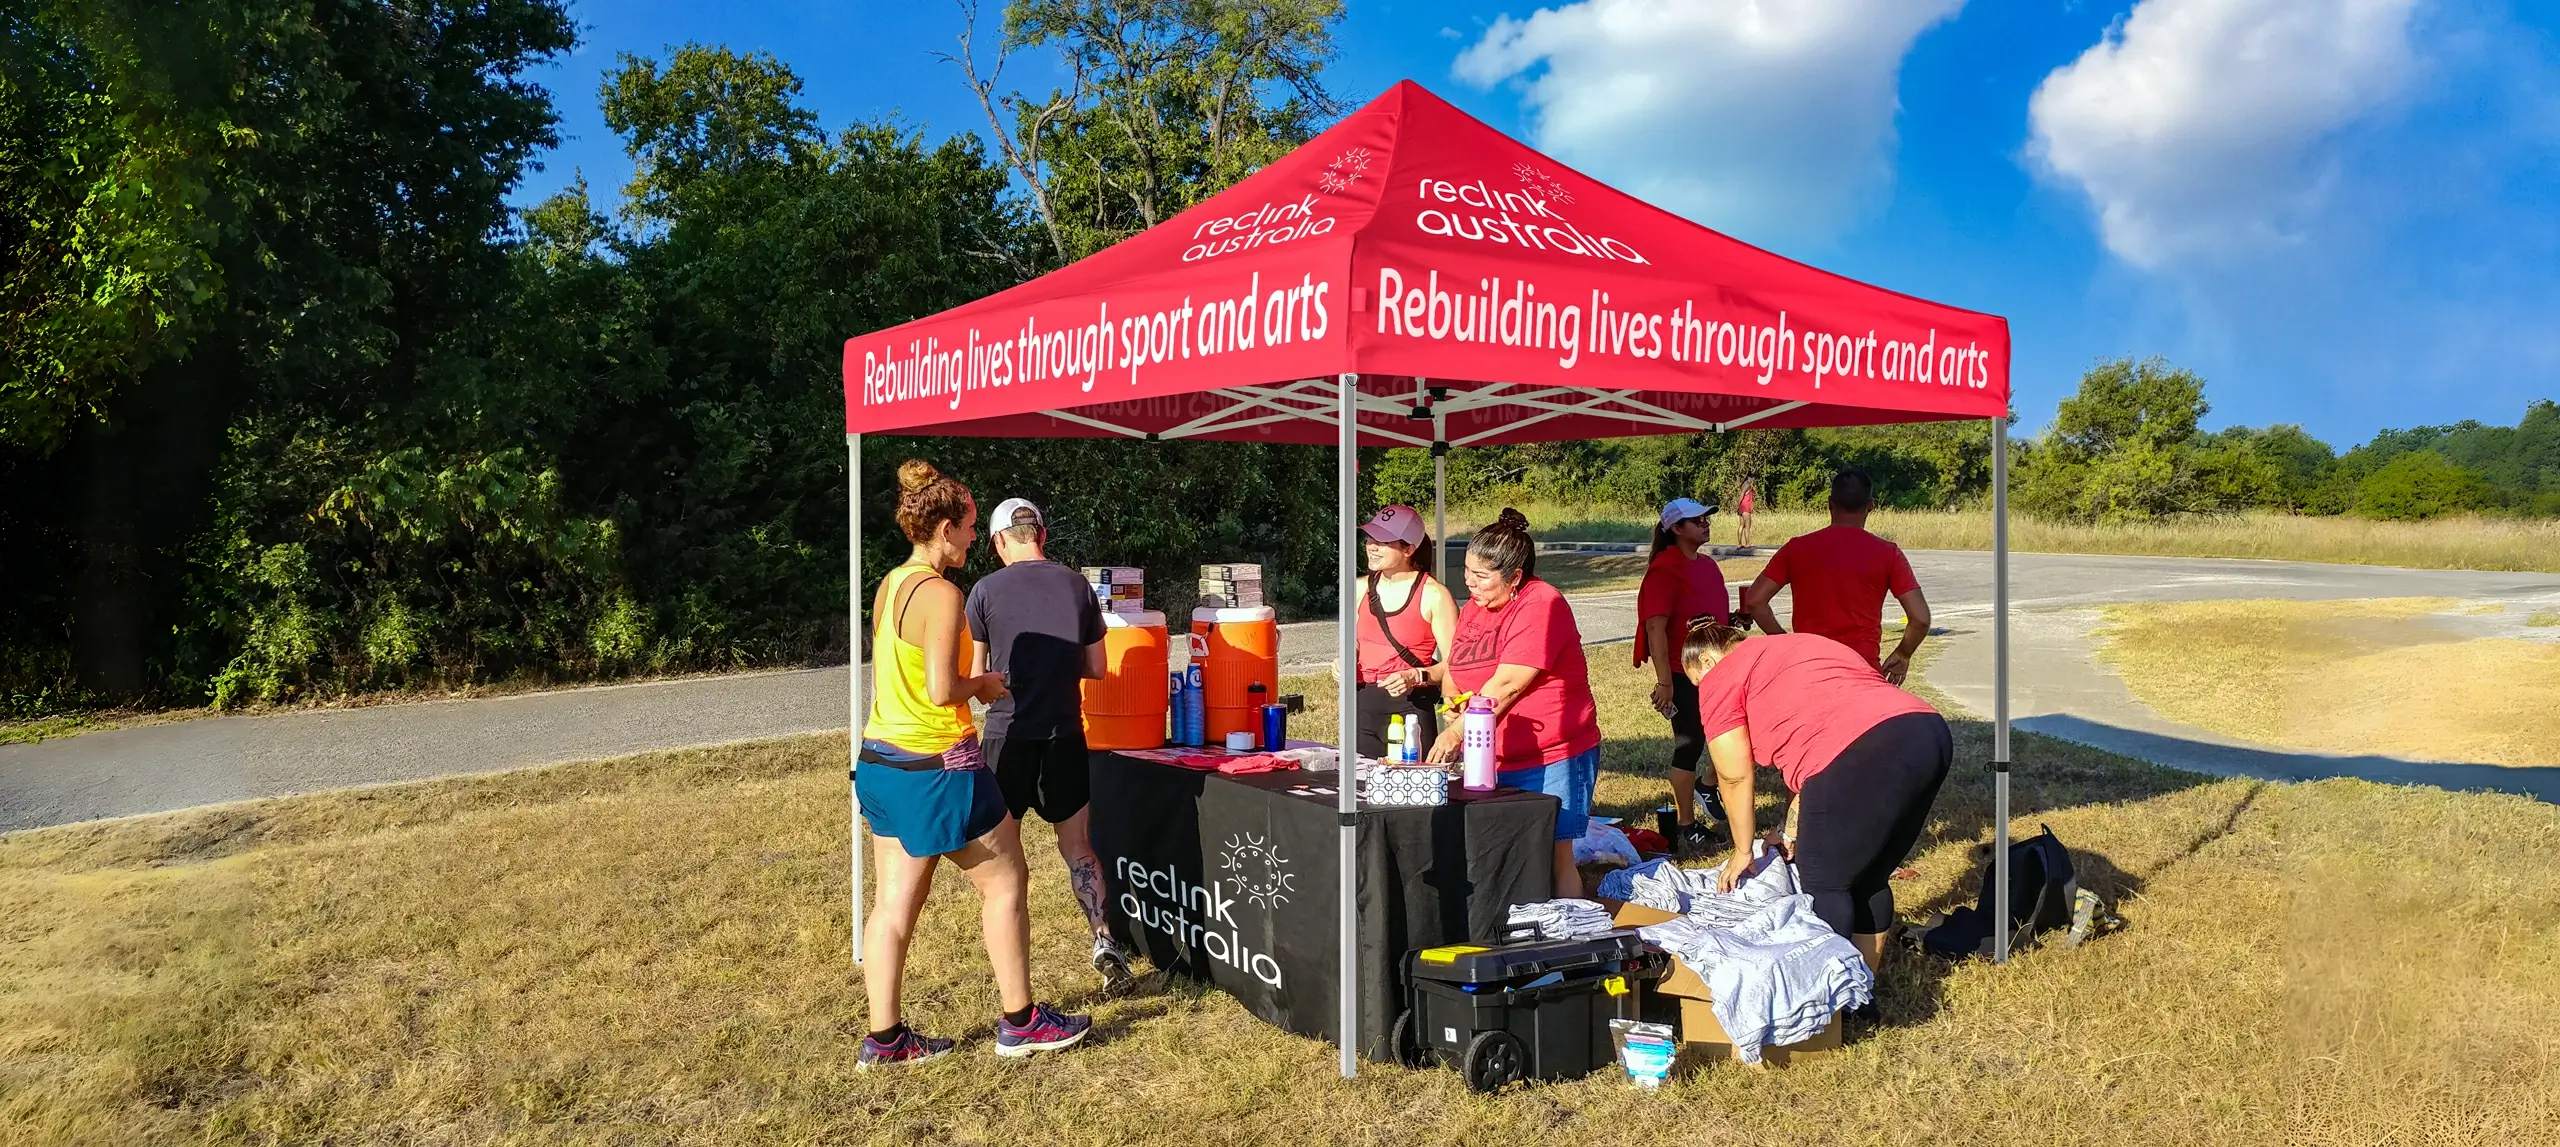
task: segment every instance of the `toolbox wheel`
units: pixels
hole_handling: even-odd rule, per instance
[[[1525,1062],[1524,1048],[1517,1038],[1504,1031],[1488,1031],[1476,1035],[1466,1047],[1463,1059],[1463,1075],[1470,1087],[1479,1092],[1490,1093],[1523,1078]]]
[[[1398,1012],[1390,1033],[1390,1051],[1396,1063],[1407,1068],[1418,1068],[1424,1066],[1426,1050],[1418,1029],[1419,1019],[1410,1007]]]

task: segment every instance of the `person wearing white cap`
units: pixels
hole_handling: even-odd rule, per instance
[[[1092,963],[1109,993],[1122,993],[1136,984],[1126,956],[1110,934],[1110,907],[1089,833],[1089,761],[1082,723],[1080,683],[1105,676],[1105,623],[1092,589],[1079,572],[1047,558],[1045,519],[1036,505],[1020,497],[999,503],[989,521],[992,547],[1005,566],[980,579],[969,594],[965,612],[981,670],[1003,673],[1008,691],[986,711],[983,754],[994,772],[1006,806],[1018,821],[1034,810],[1055,827],[1057,847],[1092,932]]]
[[[1433,576],[1434,547],[1417,512],[1410,506],[1391,505],[1380,509],[1363,526],[1365,557],[1370,573],[1357,581],[1358,753],[1374,758],[1384,757],[1389,723],[1398,716],[1418,731],[1413,744],[1427,747],[1437,738],[1439,693],[1433,670],[1446,659],[1459,614],[1452,593]]]
[[[1633,645],[1633,664],[1651,664],[1656,680],[1649,699],[1653,708],[1671,721],[1674,737],[1668,773],[1677,825],[1674,847],[1686,852],[1701,851],[1713,843],[1713,831],[1696,821],[1697,766],[1706,748],[1696,686],[1682,673],[1680,653],[1693,621],[1730,622],[1730,600],[1719,564],[1703,551],[1716,507],[1682,496],[1663,506],[1654,535],[1650,560],[1638,596],[1638,626]],[[1705,790],[1711,820],[1724,821],[1724,811],[1713,789]]]

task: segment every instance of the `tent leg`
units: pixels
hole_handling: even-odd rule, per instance
[[[2010,716],[2008,478],[2007,419],[1992,419],[1993,483],[1994,487],[1993,570],[1995,675],[1993,766],[1995,777],[1995,864],[1994,961],[2005,962],[2010,956],[2010,876],[2009,872],[2010,810]]]
[[[1447,565],[1448,540],[1445,511],[1446,489],[1446,457],[1449,447],[1445,439],[1443,416],[1435,415],[1435,434],[1432,448],[1434,469],[1434,510],[1432,535],[1437,552],[1432,555],[1434,575],[1445,584],[1452,580]]]
[[[1337,774],[1339,833],[1339,991],[1340,1073],[1346,1080],[1357,1074],[1357,802],[1357,638],[1351,604],[1355,596],[1358,510],[1357,497],[1357,374],[1339,375],[1340,394],[1338,450],[1338,582],[1337,656],[1339,770]]]
[[[864,903],[864,827],[860,813],[854,758],[858,757],[863,720],[862,701],[862,648],[861,453],[860,434],[848,434],[849,568],[848,678],[849,682],[848,758],[850,843],[851,951],[854,964],[858,967],[863,963]]]

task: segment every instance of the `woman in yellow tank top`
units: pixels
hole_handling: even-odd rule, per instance
[[[855,791],[860,811],[874,833],[879,903],[865,923],[865,982],[872,1028],[859,1049],[858,1069],[920,1061],[949,1053],[954,1041],[926,1037],[903,1022],[900,999],[907,951],[938,861],[947,857],[963,869],[982,898],[981,928],[1005,1012],[996,1022],[998,1055],[1021,1056],[1078,1044],[1090,1026],[1086,1016],[1065,1015],[1030,998],[1027,867],[1016,821],[1010,816],[997,781],[983,759],[968,703],[1002,696],[1001,676],[965,672],[964,598],[942,571],[962,566],[976,534],[976,508],[966,488],[915,459],[900,468],[899,524],[914,548],[909,560],[890,572],[873,602],[873,703],[857,756]]]

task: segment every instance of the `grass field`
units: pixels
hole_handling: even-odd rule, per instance
[[[1710,1068],[1649,1096],[1607,1077],[1481,1098],[1448,1071],[1377,1068],[1340,1083],[1329,1046],[1266,1028],[1225,996],[1157,979],[1126,1001],[1093,1001],[1070,902],[1045,829],[1032,825],[1039,992],[1098,1016],[1092,1047],[1024,1063],[996,1061],[988,1050],[994,1004],[965,881],[946,871],[922,926],[908,993],[918,1023],[964,1040],[961,1056],[902,1072],[853,1073],[863,1005],[845,949],[843,738],[816,736],[32,831],[0,838],[0,1144],[1308,1143],[1671,1142],[1962,1144],[2530,1144],[2560,1125],[2560,809],[2519,799],[2331,782],[2295,787],[2201,779],[2022,734],[2016,743],[2018,825],[2049,824],[2079,851],[2087,883],[2117,901],[2131,928],[2078,951],[2034,950],[2006,967],[1897,958],[1884,977],[1884,1032],[1781,1072]],[[1969,898],[1972,846],[1989,835],[1985,728],[1964,724],[1960,759],[1901,897],[1907,914]],[[1606,647],[1592,654],[1607,732],[1601,804],[1632,815],[1662,796],[1646,772],[1666,751],[1661,720],[1641,708],[1640,678]]]
[[[2348,753],[2376,752],[2415,759],[2510,765],[2552,765],[2560,756],[2560,643],[2506,639],[2469,639],[2425,621],[2426,615],[2456,608],[2451,599],[2385,599],[2335,602],[2247,601],[2134,604],[2106,607],[2100,656],[2117,668],[2136,697],[2169,718],[2270,745]]]
[[[2078,525],[2013,515],[2010,542],[2016,551],[2268,559],[2428,568],[2560,572],[2560,521],[2483,518],[2448,518],[2422,522],[2384,522],[2350,518],[2246,514],[2135,526]],[[1653,518],[1646,509],[1532,503],[1520,505],[1540,540],[1640,541],[1649,539]],[[1871,517],[1870,529],[1911,549],[1988,549],[1992,541],[1989,511],[1885,511]],[[1806,510],[1755,514],[1753,545],[1772,546],[1827,524],[1827,515]],[[1500,506],[1450,508],[1451,532],[1460,536],[1491,518]],[[1728,545],[1736,540],[1734,517],[1726,512],[1714,522],[1714,542]]]

